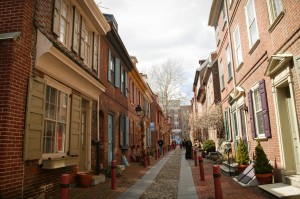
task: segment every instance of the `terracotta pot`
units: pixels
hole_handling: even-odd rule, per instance
[[[273,173],[268,173],[270,174],[255,174],[257,180],[259,185],[270,184],[272,184],[273,180]]]
[[[248,164],[241,164],[243,165],[238,165],[237,167],[240,174],[250,165]]]
[[[86,188],[90,186],[91,186],[92,180],[92,174],[88,173],[78,173],[79,181],[80,186],[84,188]]]

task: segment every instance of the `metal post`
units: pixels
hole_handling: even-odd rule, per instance
[[[113,160],[111,164],[111,180],[112,178],[111,183],[111,189],[116,190],[116,160]]]
[[[203,164],[203,160],[202,156],[199,156],[199,163],[200,177],[201,181],[205,181],[204,169]]]
[[[221,186],[221,182],[220,178],[221,178],[220,166],[218,165],[214,165],[213,168],[214,185],[215,191],[215,199],[223,199],[222,189]]]

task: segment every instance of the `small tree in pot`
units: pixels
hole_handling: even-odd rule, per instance
[[[246,146],[242,140],[241,141],[241,137],[240,139],[237,147],[236,156],[236,161],[239,166],[238,167],[240,173],[242,173],[246,168],[249,164],[249,159],[250,161],[248,150]]]
[[[259,141],[257,141],[257,145],[255,148],[255,158],[254,169],[257,180],[259,184],[268,184],[272,183],[273,177],[273,168],[269,160],[268,160],[263,148],[262,147]]]

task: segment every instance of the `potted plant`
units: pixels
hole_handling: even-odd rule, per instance
[[[261,146],[259,141],[257,141],[257,145],[255,148],[255,156],[254,169],[256,178],[258,182],[258,184],[262,185],[263,184],[271,184],[273,180],[273,168],[268,159],[262,147]]]
[[[248,150],[246,146],[240,137],[239,142],[237,147],[236,156],[236,162],[238,165],[238,166],[239,173],[242,173],[249,165],[249,159],[250,161]]]

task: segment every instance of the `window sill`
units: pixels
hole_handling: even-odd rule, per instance
[[[226,20],[223,24],[222,31],[224,31],[227,23],[227,22]]]
[[[249,51],[249,53],[247,54],[251,55],[260,43],[260,39],[257,39],[256,41]]]
[[[70,166],[75,165],[79,163],[79,157],[63,157],[65,158],[61,158],[47,159],[42,161],[43,167],[41,168],[46,169],[55,169]]]
[[[232,76],[228,79],[227,83],[228,83],[234,78]]]
[[[266,138],[264,134],[263,136],[254,138],[254,140],[265,141],[269,140],[268,139],[267,136]]]
[[[243,60],[238,66],[236,70],[236,72],[238,72],[244,64]]]
[[[224,86],[221,90],[222,93],[225,89],[225,88]]]
[[[285,11],[284,10],[282,11],[281,12],[274,21],[268,30],[270,34],[273,30],[274,30],[284,16],[285,15]]]

